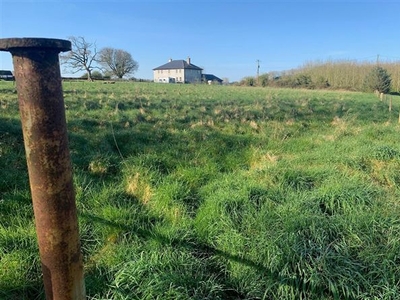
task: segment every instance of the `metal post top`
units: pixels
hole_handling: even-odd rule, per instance
[[[42,38],[5,38],[0,40],[0,51],[8,51],[12,52],[13,50],[24,49],[45,48],[53,50],[58,50],[59,52],[70,51],[71,49],[71,42],[67,40],[58,39]]]

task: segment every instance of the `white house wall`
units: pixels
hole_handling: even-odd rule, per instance
[[[183,69],[172,69],[170,70],[153,70],[154,80],[154,82],[159,82],[160,77],[162,79],[167,77],[174,78],[175,80],[175,82],[185,82],[184,71]]]

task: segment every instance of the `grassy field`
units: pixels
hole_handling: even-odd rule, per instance
[[[400,97],[391,95],[383,101],[370,94],[347,92],[190,85],[159,85],[148,83],[117,83],[113,85],[81,82],[64,82],[64,92],[85,269],[85,277],[88,299],[369,299],[400,299],[400,170],[399,119]],[[43,290],[16,93],[11,82],[0,82],[0,299],[44,299]],[[394,104],[389,112],[389,100]]]

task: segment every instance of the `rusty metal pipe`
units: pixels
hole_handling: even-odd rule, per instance
[[[85,299],[85,292],[82,257],[80,249],[79,233],[71,164],[68,144],[64,103],[58,53],[71,50],[71,43],[66,40],[35,38],[10,38],[0,40],[0,51],[8,51],[12,54],[19,104],[32,199],[42,268],[46,299],[67,300]]]

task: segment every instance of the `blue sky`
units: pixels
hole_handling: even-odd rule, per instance
[[[70,36],[83,36],[87,41],[96,42],[98,48],[111,47],[128,51],[139,64],[139,69],[134,76],[138,78],[152,79],[152,69],[165,63],[170,59],[185,59],[190,55],[192,63],[203,68],[205,73],[211,73],[221,78],[227,78],[232,82],[247,76],[255,76],[257,71],[257,60],[260,60],[260,73],[293,69],[298,67],[309,61],[350,59],[362,61],[367,60],[374,61],[379,53],[380,60],[400,60],[400,1],[381,0],[347,1],[332,0],[296,1],[216,0],[212,1],[178,0],[173,1],[133,0],[0,0],[0,38],[29,37],[66,38]],[[11,54],[0,52],[0,69],[12,69]]]

